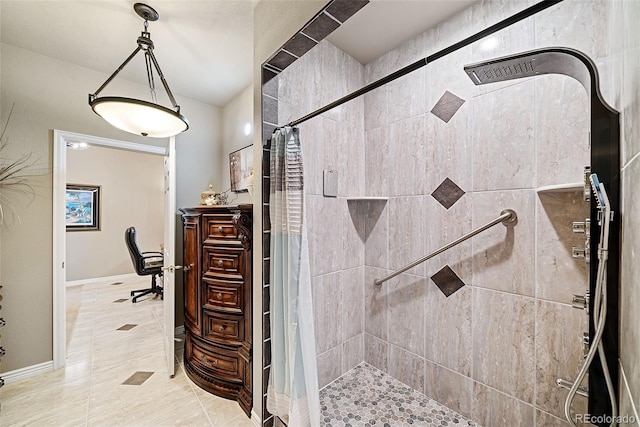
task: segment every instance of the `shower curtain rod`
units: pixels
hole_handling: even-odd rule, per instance
[[[360,96],[416,70],[472,43],[520,21],[563,1],[564,0],[544,0],[495,24],[448,47],[415,62],[399,70],[339,99],[284,126],[280,126],[275,129],[280,129],[286,126],[293,127]]]
[[[516,212],[510,209],[501,211],[500,216],[478,228],[464,235],[452,242],[409,264],[380,279],[374,280],[374,284],[378,286],[396,276],[424,262],[449,249],[488,229],[500,223],[513,224],[517,221],[517,216]]]

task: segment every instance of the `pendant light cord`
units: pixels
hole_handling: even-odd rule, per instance
[[[153,70],[153,64],[152,60],[150,56],[150,50],[151,52],[154,46],[150,45],[145,49],[145,61],[147,76],[149,87],[151,99],[153,103],[157,103],[157,98],[155,88],[155,84]],[[148,20],[145,19],[144,24],[144,30],[142,36],[150,39],[150,34],[148,31]]]
[[[148,79],[151,98],[153,103],[157,103],[157,100],[155,88],[155,84],[154,80],[152,62],[148,50],[145,54],[145,59]]]

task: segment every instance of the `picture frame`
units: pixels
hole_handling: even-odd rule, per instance
[[[253,146],[249,145],[233,152],[229,153],[229,159],[230,181],[231,191],[238,193],[241,192],[248,192],[248,186],[249,184],[248,179],[253,173]]]
[[[65,195],[65,217],[66,231],[100,231],[101,209],[101,186],[95,185],[67,184]]]

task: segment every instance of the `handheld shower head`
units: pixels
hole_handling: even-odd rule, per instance
[[[598,209],[603,211],[606,210],[610,210],[610,205],[608,197],[605,189],[603,184],[599,182],[599,180],[596,174],[590,174],[589,178],[592,190],[595,196]]]

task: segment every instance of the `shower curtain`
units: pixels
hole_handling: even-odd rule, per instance
[[[270,173],[271,182],[270,198],[271,242],[270,248],[271,266],[270,271],[271,365],[267,395],[267,409],[291,427],[319,427],[320,411],[317,374],[315,341],[309,260],[304,207],[303,162],[298,128],[285,127],[272,134],[271,146]]]

